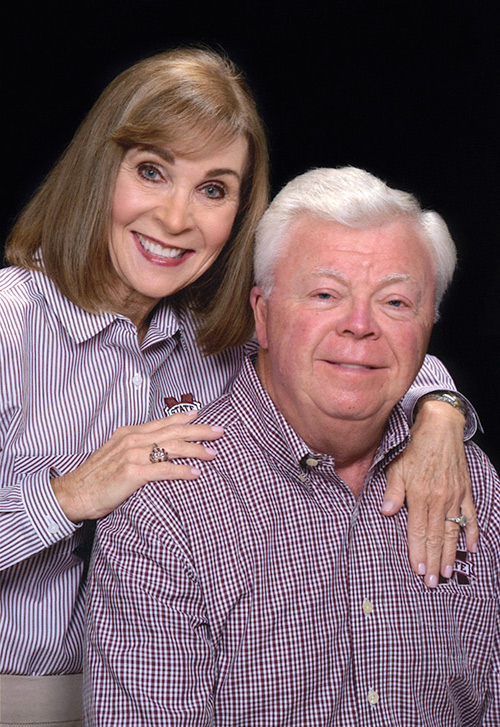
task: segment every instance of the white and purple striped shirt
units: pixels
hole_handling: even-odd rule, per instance
[[[311,452],[263,391],[251,362],[247,361],[230,394],[207,407],[199,421],[224,425],[225,436],[217,442],[217,459],[203,463],[200,480],[148,484],[99,524],[89,584],[88,625],[88,664],[84,702],[88,727],[168,725],[172,727],[296,726],[383,727],[498,727],[500,723],[499,583],[500,573],[500,482],[486,456],[473,443],[466,446],[481,533],[477,554],[468,554],[461,530],[453,576],[430,590],[411,569],[407,551],[407,514],[404,508],[390,519],[380,513],[386,481],[385,468],[408,442],[408,423],[400,407],[395,407],[358,499],[337,475],[332,457]]]
[[[193,322],[188,315],[176,315],[168,305],[159,306],[143,343],[139,346],[135,326],[123,316],[109,314],[95,315],[84,311],[69,302],[43,274],[10,267],[0,271],[0,594],[2,647],[0,651],[0,673],[33,675],[77,673],[82,667],[83,617],[82,559],[75,553],[83,541],[84,529],[67,520],[56,501],[49,480],[74,469],[110,438],[117,427],[138,424],[164,416],[189,395],[202,406],[225,392],[241,366],[245,352],[255,347],[254,343],[205,358],[196,347]],[[437,359],[427,358],[418,380],[419,387],[411,389],[405,401],[409,413],[419,395],[434,389],[454,389],[454,383]]]

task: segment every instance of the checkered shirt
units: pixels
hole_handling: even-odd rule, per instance
[[[89,587],[85,710],[87,725],[180,726],[302,726],[383,727],[500,725],[498,621],[499,617],[500,493],[498,478],[487,458],[474,444],[466,445],[481,530],[478,554],[468,555],[461,535],[454,576],[431,591],[410,568],[407,551],[406,510],[389,519],[379,514],[385,486],[385,467],[408,442],[408,424],[399,406],[394,410],[359,499],[337,475],[332,457],[313,453],[279,413],[260,384],[249,359],[230,393],[205,409],[201,419],[224,425],[226,435],[217,442],[217,459],[204,465],[200,480],[150,484],[100,523]]]

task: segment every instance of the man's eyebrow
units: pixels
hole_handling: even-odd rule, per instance
[[[175,165],[176,158],[173,153],[160,147],[152,145],[144,145],[139,147],[143,151],[147,151],[158,156],[168,163],[174,165]],[[233,175],[241,182],[240,174],[233,169],[229,168],[216,168],[207,171],[204,177],[209,177],[227,175]]]
[[[418,281],[414,277],[409,274],[401,273],[392,273],[380,279],[380,283],[403,282],[410,282],[418,285]]]
[[[348,284],[348,280],[346,276],[341,272],[335,269],[329,268],[319,268],[313,271],[313,275],[316,277],[331,277],[336,279],[345,284]]]

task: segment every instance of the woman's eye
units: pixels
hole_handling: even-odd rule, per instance
[[[209,184],[202,188],[202,190],[205,196],[211,199],[221,199],[225,197],[225,189],[221,185]]]
[[[138,169],[140,176],[148,181],[152,181],[155,182],[157,181],[162,177],[159,171],[154,165],[150,164],[141,164]]]

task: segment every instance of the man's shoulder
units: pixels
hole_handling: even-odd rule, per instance
[[[470,441],[466,442],[466,456],[472,483],[473,498],[480,527],[483,533],[497,541],[500,548],[500,479],[498,473],[485,452],[475,442]]]

